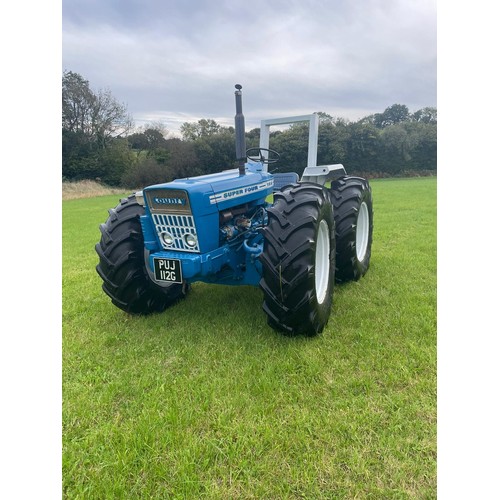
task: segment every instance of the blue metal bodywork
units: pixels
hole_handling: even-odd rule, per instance
[[[150,186],[144,189],[145,214],[141,219],[145,247],[149,252],[149,267],[154,271],[153,258],[179,259],[181,263],[183,279],[189,283],[200,281],[232,285],[258,285],[261,277],[261,266],[258,258],[263,248],[263,239],[260,228],[267,224],[266,199],[273,191],[273,176],[263,170],[261,163],[246,163],[246,175],[240,175],[238,169],[202,176],[175,180],[169,183]],[[162,230],[169,231],[178,243],[177,248],[170,248],[160,239]],[[182,243],[182,238],[187,232],[197,237],[196,251]],[[175,226],[167,226],[171,221],[175,221]],[[159,220],[165,221],[160,230]]]

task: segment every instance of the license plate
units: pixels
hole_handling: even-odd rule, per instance
[[[181,261],[177,259],[157,258],[153,258],[154,264],[155,280],[163,282],[182,283],[182,274]]]

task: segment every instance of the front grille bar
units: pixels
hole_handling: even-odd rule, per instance
[[[198,241],[194,247],[189,247],[184,240],[184,236],[189,233],[196,235],[196,229],[194,219],[194,217],[190,215],[183,215],[165,214],[153,213],[152,215],[156,230],[158,235],[164,232],[170,233],[174,239],[173,245],[167,246],[160,236],[159,240],[164,250],[179,250],[189,252],[200,252]]]

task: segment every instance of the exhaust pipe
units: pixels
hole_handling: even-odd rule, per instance
[[[239,175],[245,175],[246,150],[245,137],[245,123],[242,111],[242,93],[241,91],[242,87],[239,83],[234,86],[236,87],[235,96],[236,104],[235,127],[236,156],[236,158],[238,163]]]

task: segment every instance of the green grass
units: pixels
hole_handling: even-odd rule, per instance
[[[333,314],[325,331],[318,338],[285,338],[268,327],[262,307],[259,288],[194,285],[188,299],[159,315],[132,318],[113,306],[101,289],[101,281],[94,269],[98,259],[93,247],[100,237],[98,227],[107,217],[107,208],[117,205],[117,196],[66,201],[63,205],[63,484],[66,499],[147,498],[212,499],[350,498],[436,498],[436,178],[372,181],[375,226],[370,270],[361,281],[335,287]]]

